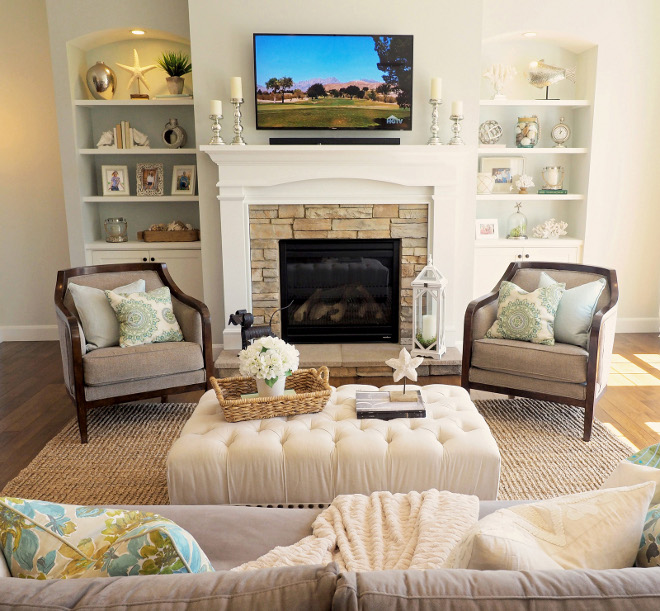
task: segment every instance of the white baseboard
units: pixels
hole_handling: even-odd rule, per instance
[[[29,326],[0,326],[0,342],[7,341],[58,341],[59,337],[57,325],[31,325]]]
[[[660,318],[617,318],[616,333],[657,333],[660,329]]]
[[[212,344],[212,352],[214,361],[216,360],[224,348],[224,344]]]

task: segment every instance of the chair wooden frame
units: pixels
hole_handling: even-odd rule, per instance
[[[561,403],[583,407],[585,411],[583,441],[589,441],[591,437],[595,405],[602,395],[606,387],[602,386],[596,394],[598,376],[600,367],[599,350],[602,339],[601,333],[606,315],[617,305],[619,292],[616,272],[612,269],[571,263],[537,262],[523,262],[511,262],[502,277],[491,292],[470,302],[465,313],[464,326],[461,384],[466,390],[475,389]],[[594,314],[589,336],[586,387],[586,396],[584,400],[550,394],[477,383],[469,381],[469,375],[473,344],[472,323],[476,312],[484,306],[498,299],[499,287],[503,281],[511,281],[518,271],[526,268],[548,270],[561,270],[594,273],[604,276],[608,282],[610,294],[610,302]]]
[[[165,263],[126,263],[72,268],[58,271],[57,281],[54,298],[57,316],[64,326],[69,358],[66,364],[69,372],[69,379],[73,381],[71,390],[67,385],[67,391],[76,408],[79,428],[82,443],[87,443],[87,411],[92,408],[156,397],[163,397],[169,394],[175,394],[197,390],[209,390],[210,380],[214,373],[210,314],[206,304],[182,292],[171,278]],[[166,387],[155,390],[116,396],[90,401],[85,400],[82,353],[80,338],[80,328],[78,320],[63,303],[69,280],[79,276],[117,272],[130,272],[132,271],[155,271],[165,286],[169,287],[171,294],[182,303],[196,310],[201,316],[204,367],[206,374],[206,382],[174,387]]]

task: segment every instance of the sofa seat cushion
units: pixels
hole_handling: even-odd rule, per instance
[[[190,342],[181,342],[171,343],[167,342],[141,345],[123,348],[117,347],[112,347],[95,350],[83,356],[83,365],[85,385],[92,386],[98,386],[122,382],[146,379],[180,373],[185,373],[199,370],[204,368],[204,362],[201,348],[198,344]]]
[[[535,378],[581,384],[586,383],[588,355],[587,351],[577,346],[557,343],[553,346],[549,346],[513,340],[495,339],[481,339],[473,342],[473,348],[471,366],[488,371],[493,371]]]

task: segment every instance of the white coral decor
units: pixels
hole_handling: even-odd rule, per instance
[[[533,180],[531,176],[524,174],[523,173],[515,183],[515,186],[519,189],[526,189],[534,186]]]
[[[533,237],[546,239],[559,237],[567,234],[566,230],[569,225],[563,221],[557,221],[553,218],[544,221],[544,223],[533,228]]]
[[[263,337],[254,341],[250,346],[239,353],[240,371],[242,375],[263,379],[268,386],[272,387],[281,376],[288,376],[298,369],[299,363],[299,352],[295,347],[276,337]]]

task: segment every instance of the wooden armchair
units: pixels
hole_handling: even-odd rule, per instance
[[[491,293],[470,302],[465,313],[461,385],[467,390],[476,389],[580,406],[585,409],[583,440],[590,441],[594,406],[606,388],[610,365],[615,332],[618,295],[617,273],[610,269],[577,264],[538,262],[515,262],[510,265]],[[566,283],[567,290],[604,277],[607,283],[597,303],[586,350],[578,346],[556,343],[553,347],[512,340],[484,339],[486,333],[496,319],[499,287],[503,281],[510,281],[529,292],[538,288],[541,271],[546,271],[555,280]]]
[[[210,315],[205,304],[181,292],[172,279],[165,263],[129,263],[74,268],[59,271],[54,297],[59,333],[65,385],[76,408],[82,444],[87,442],[87,412],[90,408],[209,388],[209,380],[213,373],[213,366]],[[147,292],[166,285],[170,289],[174,313],[184,336],[184,342],[161,343],[123,348],[116,346],[87,351],[84,333],[71,293],[67,289],[69,282],[106,290],[133,282],[144,278]]]

